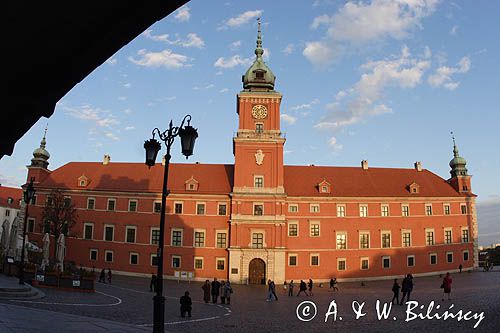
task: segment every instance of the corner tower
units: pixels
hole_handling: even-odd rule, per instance
[[[42,139],[40,143],[40,146],[33,151],[33,157],[31,160],[31,164],[27,166],[28,170],[28,174],[27,181],[29,181],[32,177],[36,178],[34,180],[35,184],[43,181],[50,172],[48,169],[50,155],[46,148],[46,140],[47,128],[46,128]]]
[[[454,156],[449,165],[451,169],[450,173],[451,175],[449,182],[455,189],[457,191],[461,193],[471,193],[471,177],[468,173],[466,166],[467,163],[465,159],[459,155],[459,152],[452,131],[453,147],[453,152]]]
[[[275,193],[284,193],[283,182],[283,149],[285,140],[280,132],[280,106],[282,95],[274,89],[276,77],[263,60],[264,49],[262,48],[261,25],[259,18],[258,25],[258,33],[255,53],[256,57],[254,62],[242,77],[243,89],[237,96],[237,112],[239,116],[239,124],[237,134],[233,141],[233,151],[235,159],[234,192],[259,192],[263,191]]]

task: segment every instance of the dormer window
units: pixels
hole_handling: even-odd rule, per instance
[[[408,185],[408,189],[411,194],[417,194],[421,191],[419,190],[420,186],[415,182],[412,182],[412,183]]]
[[[8,204],[12,204],[14,200],[12,197],[8,197]]]
[[[325,180],[324,180],[318,184],[318,189],[320,193],[324,193],[324,194],[332,192],[331,191],[331,184]]]
[[[192,177],[186,181],[185,184],[185,189],[188,191],[197,191],[198,189],[198,181]]]
[[[83,175],[78,178],[78,186],[81,187],[86,187],[88,185],[89,181],[89,179],[84,175]]]

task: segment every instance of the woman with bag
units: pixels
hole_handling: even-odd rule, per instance
[[[449,272],[448,272],[444,278],[442,283],[441,288],[443,288],[443,297],[442,299],[444,302],[445,298],[445,294],[448,294],[448,300],[451,300],[451,289],[452,279]]]

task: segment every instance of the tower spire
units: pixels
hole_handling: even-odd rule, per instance
[[[450,132],[453,142],[453,153],[454,157],[450,162],[449,164],[451,168],[450,172],[452,177],[460,176],[464,176],[468,175],[466,165],[467,163],[465,159],[459,155],[458,147],[457,147],[455,139],[454,134],[453,132]]]
[[[453,143],[453,149],[454,157],[459,157],[459,154],[455,139],[453,131],[450,132],[450,133],[452,137]]]
[[[260,59],[260,61],[262,60],[262,56],[264,52],[263,48],[262,47],[261,25],[261,18],[259,17],[257,18],[258,26],[258,30],[256,46],[255,52],[258,62]]]
[[[48,159],[49,161],[50,156],[49,152],[46,149],[46,136],[48,128],[48,123],[45,128],[43,137],[40,143],[40,147],[34,150],[33,154],[33,158],[31,161],[31,165],[29,166],[36,167],[40,167],[46,169],[48,169],[47,168],[49,164]]]

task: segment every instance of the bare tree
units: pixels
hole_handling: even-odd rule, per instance
[[[69,231],[75,223],[77,218],[77,211],[74,205],[69,198],[64,196],[63,192],[59,189],[55,189],[50,192],[43,210],[42,219],[44,233],[48,233],[54,236],[55,243],[61,233],[67,236]],[[54,246],[54,259],[56,256],[56,250],[57,246]]]

